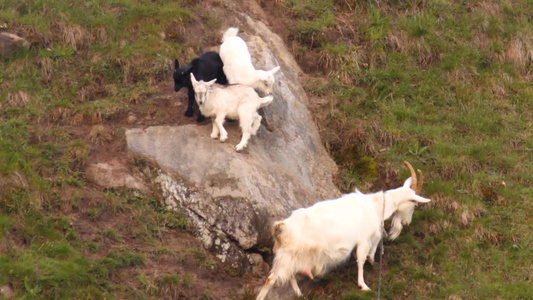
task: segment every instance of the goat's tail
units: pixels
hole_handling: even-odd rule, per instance
[[[222,38],[222,42],[223,42],[228,38],[237,35],[239,30],[237,27],[231,27],[226,30],[227,31],[223,34]]]
[[[274,98],[273,95],[269,95],[267,96],[259,99],[261,99],[260,107],[264,107],[268,105],[272,102]]]

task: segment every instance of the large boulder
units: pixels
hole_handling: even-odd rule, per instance
[[[23,49],[28,49],[30,45],[28,41],[23,38],[11,33],[4,32],[0,32],[0,57],[7,58],[16,51]]]
[[[204,125],[162,126],[126,130],[127,145],[131,152],[153,162],[157,169],[154,181],[161,187],[168,208],[185,211],[196,234],[203,242],[205,247],[214,251],[220,259],[236,267],[248,267],[257,262],[257,253],[268,250],[272,244],[270,227],[273,221],[287,217],[293,209],[310,205],[319,200],[340,195],[332,180],[337,171],[336,166],[323,147],[316,127],[306,106],[307,98],[298,81],[299,68],[293,57],[286,49],[282,40],[264,25],[245,16],[246,32],[251,33],[246,39],[256,68],[268,70],[280,64],[282,70],[276,74],[273,103],[264,108],[264,114],[273,131],[267,131],[263,125],[257,135],[252,137],[245,152],[236,152],[234,146],[239,142],[241,133],[237,123],[225,123],[229,136],[226,144],[210,138],[211,124]]]

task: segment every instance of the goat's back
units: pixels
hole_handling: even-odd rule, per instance
[[[244,107],[251,113],[257,110],[261,106],[263,98],[260,98],[253,88],[248,86],[237,84],[239,85],[230,85],[224,86],[216,84],[210,87],[210,93],[209,98],[203,106],[202,113],[208,116],[212,116],[218,113],[225,113],[230,118],[239,119],[239,111]]]
[[[191,63],[193,65],[192,72],[197,80],[203,80],[207,82],[213,79],[217,79],[217,83],[224,85],[228,83],[227,79],[223,71],[223,63],[219,54],[212,51],[210,51],[203,54],[199,57],[194,59]]]
[[[330,247],[353,247],[357,242],[370,236],[380,229],[380,219],[375,209],[373,202],[363,197],[349,194],[337,199],[322,201],[317,203],[310,207],[294,211],[290,217],[282,221],[285,225],[286,231],[282,231],[280,235],[280,239],[287,238],[290,236],[290,240],[296,240],[302,243],[320,243],[322,247],[326,248]],[[283,239],[279,242],[283,243]]]
[[[227,37],[220,47],[220,56],[224,65],[224,72],[230,84],[234,84],[238,83],[247,85],[251,85],[255,80],[254,73],[255,69],[253,66],[248,48],[244,40],[237,36],[230,36],[232,37]]]

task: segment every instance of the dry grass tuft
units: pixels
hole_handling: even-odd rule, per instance
[[[27,93],[23,91],[19,91],[17,92],[9,92],[7,96],[7,100],[9,104],[10,105],[14,107],[22,107],[29,103],[31,99],[30,95]]]
[[[439,54],[432,50],[430,46],[422,39],[417,38],[415,39],[408,36],[407,32],[403,31],[400,31],[388,34],[386,38],[386,45],[388,49],[399,52],[404,54],[408,54],[411,52],[416,54],[417,61],[420,66],[425,67],[430,65],[439,59]]]
[[[477,78],[479,74],[476,68],[474,67],[468,67],[466,68],[454,69],[447,72],[446,73],[446,79],[451,85],[455,82],[468,83],[473,83]]]
[[[477,11],[486,16],[498,17],[501,13],[500,4],[501,3],[495,2],[482,1],[477,4],[477,7],[474,7],[473,10]]]
[[[436,194],[437,195],[432,195],[432,200],[434,200],[430,203],[434,203],[435,207],[445,212],[450,214],[454,214],[459,210],[460,206],[460,204],[455,200],[453,200],[448,197],[441,197],[440,195]]]
[[[39,57],[37,64],[41,69],[43,76],[43,82],[46,83],[50,82],[52,80],[53,70],[53,64],[51,59],[47,57]]]
[[[105,42],[106,41],[108,40],[108,35],[107,30],[105,27],[101,26],[101,27],[96,28],[93,33],[97,38],[98,39]]]
[[[467,210],[466,210],[462,212],[460,216],[461,222],[463,226],[468,227],[469,225],[474,219],[475,218],[473,213],[471,211]]]
[[[481,241],[490,243],[491,244],[497,246],[501,244],[501,238],[500,238],[489,228],[482,226],[480,226],[475,229],[474,233],[474,237]]]
[[[97,95],[101,92],[101,88],[95,84],[90,84],[90,85],[79,88],[76,94],[77,95],[77,99],[83,101],[83,102],[87,101],[91,101],[96,99]]]
[[[410,44],[409,39],[407,32],[403,31],[399,31],[388,34],[386,38],[386,44],[389,49],[406,54],[409,49]]]
[[[504,53],[504,57],[505,61],[512,64],[519,69],[524,70],[528,64],[529,66],[533,59],[533,44],[530,39],[526,40],[519,38],[515,38],[511,40],[511,41],[508,47]]]
[[[67,45],[77,50],[84,47],[90,43],[94,39],[91,33],[82,27],[78,25],[68,25],[61,21],[54,24],[57,29],[59,33],[60,39]]]

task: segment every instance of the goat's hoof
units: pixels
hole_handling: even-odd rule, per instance
[[[371,291],[371,290],[368,286],[364,285],[366,286],[362,286],[361,289],[361,290],[366,292],[367,291]]]
[[[193,110],[186,110],[185,115],[187,117],[192,117],[193,115]]]
[[[221,142],[225,142],[227,139],[227,137],[221,137],[220,140]]]
[[[240,145],[237,145],[235,148],[237,152],[238,150],[238,152],[243,150],[245,147]]]
[[[202,115],[198,115],[197,120],[198,123],[200,123],[204,121],[205,121],[206,118]]]

